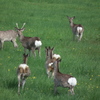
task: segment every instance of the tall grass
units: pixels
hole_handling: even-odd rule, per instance
[[[100,20],[100,15],[99,11],[100,5],[99,0],[86,0],[82,1],[78,0],[16,0],[18,1],[8,0],[1,0],[0,3],[0,30],[7,30],[14,29],[16,21],[18,23],[20,28],[24,22],[26,22],[25,31],[22,33],[26,36],[36,36],[40,37],[43,43],[43,45],[41,49],[41,58],[38,57],[34,58],[32,54],[31,56],[28,60],[28,65],[30,66],[31,72],[31,76],[27,79],[24,91],[21,91],[20,97],[17,93],[17,79],[16,70],[19,64],[23,63],[22,56],[23,52],[23,48],[21,44],[17,38],[17,42],[19,46],[18,48],[14,48],[12,43],[8,42],[4,42],[4,49],[0,51],[0,99],[5,100],[31,100],[35,99],[40,100],[62,100],[60,99],[66,100],[64,99],[71,100],[99,100],[100,96],[99,95],[100,87],[99,83],[100,77],[100,34],[99,36],[100,28],[99,24]],[[75,91],[76,95],[72,96],[68,94],[68,89],[60,88],[58,88],[59,93],[58,95],[54,95],[53,90],[54,85],[52,79],[48,79],[46,73],[44,65],[45,63],[45,46],[49,46],[53,47],[54,45],[55,49],[54,52],[60,54],[62,58],[62,60],[60,70],[62,73],[66,73],[74,76],[77,78],[78,82],[77,86],[75,87]],[[78,42],[72,41],[72,34],[67,17],[66,18],[67,14],[69,16],[76,16],[76,18],[73,22],[81,24],[84,26],[85,31],[81,42]]]

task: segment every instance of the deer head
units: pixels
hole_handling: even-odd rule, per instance
[[[19,37],[25,29],[24,27],[26,23],[23,23],[22,27],[20,29],[17,22],[16,24],[15,30],[16,29],[17,30]]]

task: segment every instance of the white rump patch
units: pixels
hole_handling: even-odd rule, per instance
[[[47,64],[50,66],[51,66],[54,64],[52,63]]]
[[[61,56],[57,54],[53,54],[53,57],[51,58],[60,59],[61,57]]]
[[[42,44],[42,42],[37,40],[36,39],[35,44],[36,47],[40,47]]]
[[[72,77],[68,79],[68,82],[71,86],[75,86],[77,83],[77,81],[75,77]]]
[[[83,28],[81,27],[77,27],[77,31],[79,32],[82,31]]]
[[[28,64],[21,64],[20,63],[19,68],[23,68],[24,69],[30,66],[26,65]]]

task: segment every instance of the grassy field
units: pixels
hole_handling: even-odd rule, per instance
[[[28,65],[30,66],[31,72],[31,76],[27,79],[24,91],[22,91],[20,97],[17,93],[17,79],[16,70],[19,64],[23,63],[22,53],[23,55],[23,48],[21,44],[17,38],[17,42],[19,46],[18,48],[14,48],[12,43],[10,42],[5,42],[4,45],[4,49],[0,51],[0,100],[56,100],[100,100],[100,24],[99,26],[100,20],[100,5],[99,0],[83,0],[85,1],[79,0],[15,0],[5,0],[0,0],[0,30],[9,30],[14,29],[15,26],[16,28],[15,22],[19,23],[19,27],[21,27],[24,22],[26,23],[25,28],[26,28],[24,32],[22,33],[26,36],[37,36],[41,38],[43,44],[41,50],[41,58],[38,57],[34,58],[32,54],[31,56],[28,60]],[[45,64],[45,46],[48,46],[55,47],[54,53],[57,53],[61,55],[62,59],[60,70],[62,73],[66,73],[72,75],[76,77],[78,82],[77,86],[75,88],[75,95],[73,96],[68,94],[68,89],[66,88],[58,88],[59,95],[54,95],[53,90],[54,85],[52,79],[48,79],[46,73],[44,66]],[[85,30],[84,33],[83,37],[81,42],[72,41],[72,34],[67,17],[66,18],[67,15],[71,17],[76,16],[74,20],[75,23],[83,25]]]

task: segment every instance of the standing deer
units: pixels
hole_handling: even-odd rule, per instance
[[[61,58],[60,60],[58,59],[53,63],[54,69],[54,93],[58,92],[57,91],[57,87],[60,87],[69,88],[72,95],[74,94],[74,87],[76,86],[77,82],[76,78],[70,75],[61,73],[59,70],[59,63],[61,62]]]
[[[18,47],[17,42],[16,44],[16,39],[18,35],[16,31],[14,30],[10,30],[6,31],[0,31],[0,45],[2,46],[0,46],[3,50],[3,46],[5,41],[9,41],[13,42],[14,47]]]
[[[54,69],[51,65],[52,61],[51,63],[53,53],[54,47],[53,48],[49,47],[45,47],[46,55],[46,60],[45,64],[46,72],[48,76],[48,78],[51,77],[52,74]]]
[[[80,24],[75,24],[74,25],[73,20],[75,17],[76,16],[72,17],[68,17],[67,15],[67,17],[69,20],[70,26],[72,30],[73,34],[73,40],[76,40],[77,37],[79,42],[80,41],[81,41],[83,35],[84,29],[82,25]]]
[[[21,85],[23,90],[24,88],[24,86],[26,82],[26,78],[30,75],[30,72],[31,74],[29,66],[27,65],[27,61],[28,55],[24,54],[23,55],[23,64],[20,64],[17,70],[18,82],[18,92],[20,95],[20,89]]]
[[[54,74],[54,67],[52,66],[54,61],[61,58],[60,55],[56,54],[53,54],[54,46],[53,48],[49,47],[47,47],[49,48],[45,47],[46,55],[46,63],[45,61],[46,72],[48,76],[49,79],[50,77],[53,78]]]
[[[25,28],[24,29],[25,22],[23,25],[21,29],[19,29],[17,22],[16,24],[17,28],[16,28],[18,35],[20,39],[20,43],[21,41],[23,48],[24,46],[24,53],[26,53],[27,48],[29,50],[29,54],[30,56],[30,52],[31,50],[34,55],[35,56],[36,56],[35,51],[35,50],[39,50],[38,51],[39,56],[42,56],[40,54],[40,50],[42,43],[39,37],[25,37],[22,32],[23,32]]]

